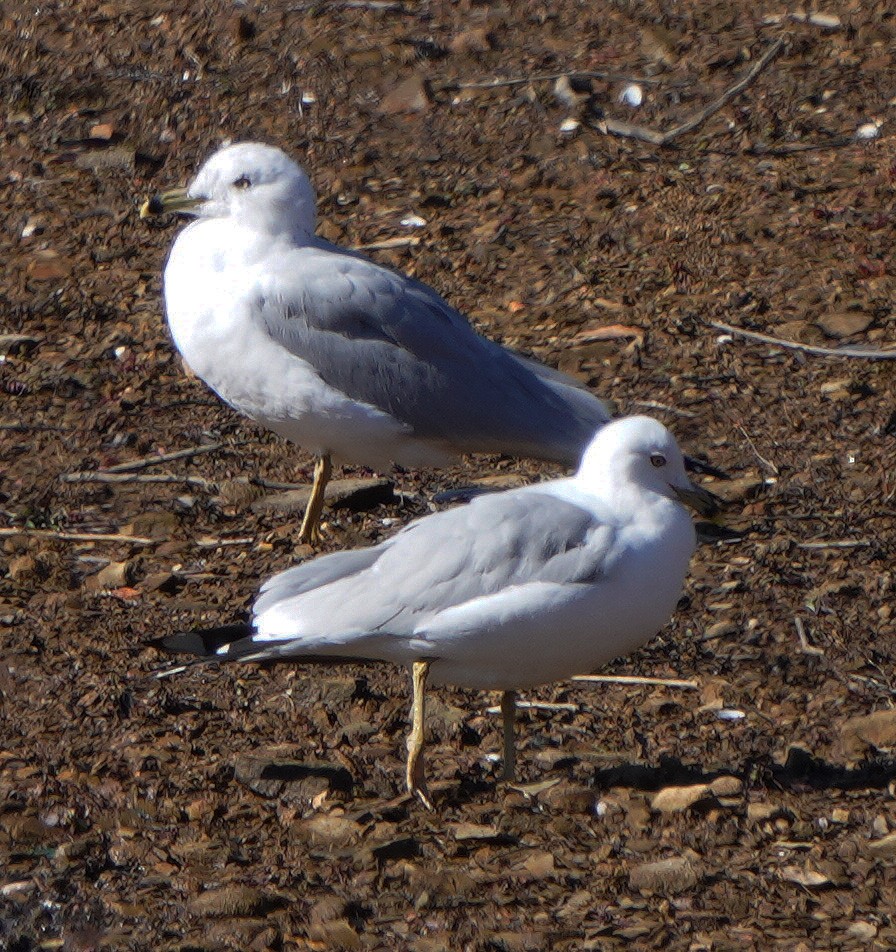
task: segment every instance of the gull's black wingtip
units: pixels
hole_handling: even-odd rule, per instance
[[[144,203],[141,209],[141,217],[157,216],[163,214],[165,210],[165,206],[162,197],[158,194],[154,194]]]
[[[740,530],[718,523],[699,520],[695,522],[695,527],[698,543],[703,544],[714,544],[719,542],[730,543],[742,541],[749,533],[751,529]]]
[[[701,475],[705,475],[722,480],[727,480],[731,478],[730,474],[720,469],[705,461],[686,455],[684,458],[685,467],[687,471]]]
[[[171,653],[184,653],[199,657],[215,657],[223,646],[232,644],[252,635],[252,627],[248,622],[230,624],[213,628],[188,632],[182,632],[160,638],[151,642],[152,646]]]

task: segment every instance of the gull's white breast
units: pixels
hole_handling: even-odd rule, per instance
[[[408,466],[444,465],[451,457],[437,447],[414,438],[406,425],[374,406],[353,399],[327,384],[308,361],[293,353],[269,335],[255,310],[262,298],[261,285],[270,280],[268,266],[296,248],[292,240],[251,232],[223,218],[194,221],[178,236],[172,248],[163,278],[167,319],[174,342],[190,369],[230,405],[287,439],[317,454],[329,453],[343,460],[385,469],[393,462]]]
[[[506,589],[498,595],[474,600],[444,612],[420,628],[436,659],[431,667],[431,682],[478,689],[505,690],[530,687],[591,672],[614,658],[629,654],[652,638],[666,624],[680,597],[684,577],[695,546],[693,523],[679,504],[660,497],[649,509],[629,524],[620,527],[605,563],[602,577],[587,583],[543,583]]]

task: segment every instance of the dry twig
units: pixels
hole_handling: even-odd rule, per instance
[[[408,7],[403,3],[392,0],[329,0],[329,5],[337,8],[367,10],[385,13],[392,13],[411,14],[416,11],[414,7]],[[320,0],[307,0],[307,2],[295,4],[287,8],[287,12],[295,13],[307,11],[321,6]]]
[[[842,348],[830,348],[787,340],[756,332],[743,329],[717,321],[708,321],[709,325],[725,332],[787,349],[792,349],[823,356],[861,358],[874,360],[879,359],[896,359],[896,348],[881,350],[873,348],[852,347]]]
[[[420,244],[421,239],[416,236],[399,236],[359,245],[353,246],[351,250],[358,251],[366,251],[387,250],[405,247],[412,247]]]
[[[665,146],[681,136],[695,130],[742,92],[751,84],[777,55],[784,45],[784,40],[780,38],[773,42],[751,68],[744,77],[727,90],[716,100],[680,124],[665,132],[611,118],[606,118],[594,123],[594,127],[600,131],[618,136],[637,139],[659,146]]]
[[[189,669],[192,665],[187,664],[161,670],[156,672],[151,676],[158,680],[160,680],[180,674]]]
[[[519,709],[541,710],[551,712],[561,711],[578,712],[580,705],[571,703],[557,703],[529,701],[517,701],[515,707]],[[486,714],[496,714],[501,713],[501,707],[496,705],[486,708]]]
[[[0,431],[25,432],[31,432],[35,431],[42,432],[51,431],[59,433],[61,428],[54,426],[19,421],[17,422],[4,422],[0,423]]]
[[[781,13],[774,13],[765,16],[762,21],[762,25],[778,25],[787,18],[795,22],[812,25],[829,31],[838,30],[842,24],[840,17],[836,15],[828,14],[817,11],[808,12],[800,10]]]
[[[242,546],[254,544],[255,539],[251,537],[242,537],[240,538],[225,539],[207,538],[202,538],[193,540],[193,544],[198,548],[203,549],[211,549],[232,546]]]
[[[577,682],[594,683],[610,683],[632,685],[662,686],[683,689],[699,689],[699,682],[695,681],[644,677],[638,676],[606,675],[588,675],[586,676],[573,676],[570,680]]]
[[[804,627],[801,619],[797,616],[794,620],[795,625],[800,643],[800,648],[803,653],[816,656],[824,656],[824,650],[814,646],[809,643]]]
[[[696,413],[678,408],[656,401],[646,401],[635,400],[631,403],[635,407],[671,413],[684,418],[693,419],[698,416]]]
[[[117,484],[129,483],[152,484],[167,484],[176,483],[185,484],[191,488],[209,492],[216,492],[218,487],[216,483],[200,477],[186,475],[121,473],[105,471],[83,471],[64,474],[59,478],[65,483],[82,483],[93,482]]]
[[[164,454],[125,462],[96,471],[102,473],[122,473],[138,471],[159,464],[212,452],[218,450],[226,444],[216,442],[171,452]]]
[[[833,149],[856,143],[855,135],[851,134],[836,136],[822,142],[792,142],[777,146],[769,146],[762,142],[755,142],[745,150],[747,154],[759,156],[769,156],[776,157],[787,156],[803,152]]]
[[[774,463],[761,455],[756,447],[754,442],[742,425],[737,426],[748,443],[755,456],[770,472],[776,476],[780,475],[780,471]]]
[[[253,485],[259,486],[264,489],[276,491],[288,491],[302,489],[311,489],[311,483],[282,482],[269,480],[259,477],[253,477],[248,481]]]
[[[25,527],[5,527],[0,529],[0,538],[21,535],[66,541],[83,542],[99,542],[124,543],[140,545],[148,545],[155,544],[161,540],[118,534],[81,533],[44,529],[33,529]]]
[[[465,82],[448,81],[435,87],[439,91],[444,91],[474,89],[490,89],[541,82],[555,82],[562,79],[582,78],[599,80],[618,83],[635,83],[643,85],[659,85],[663,80],[653,77],[636,77],[610,72],[582,70],[574,70],[547,74],[537,74],[523,77],[497,78],[489,80]],[[680,83],[675,85],[682,86],[686,84]]]
[[[839,540],[825,541],[796,542],[796,548],[812,550],[835,549],[862,548],[870,547],[872,544],[870,540]]]
[[[857,681],[870,686],[876,689],[890,694],[891,695],[896,695],[896,689],[875,678],[852,673],[848,675],[848,680]]]

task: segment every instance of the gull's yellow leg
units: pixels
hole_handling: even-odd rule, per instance
[[[503,691],[501,698],[501,709],[503,728],[503,747],[504,759],[503,780],[511,782],[515,779],[515,733],[516,691]]]
[[[425,716],[425,689],[429,666],[429,661],[414,661],[412,669],[412,729],[407,742],[408,754],[406,778],[408,792],[418,797],[427,809],[433,809],[426,787],[422,754],[424,742]]]
[[[312,489],[306,508],[299,534],[300,542],[314,544],[320,540],[320,522],[324,501],[325,489],[332,472],[332,463],[329,454],[324,454],[317,461],[315,465]]]

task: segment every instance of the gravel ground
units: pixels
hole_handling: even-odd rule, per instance
[[[52,1],[4,7],[0,83],[4,103],[0,315],[0,943],[9,949],[295,950],[888,949],[896,946],[894,567],[896,563],[896,362],[873,355],[894,346],[895,16],[890,4],[845,0],[807,16],[779,3],[394,2],[145,3]],[[728,523],[747,532],[742,542],[701,546],[674,620],[643,650],[603,672],[689,683],[561,683],[526,696],[545,705],[520,712],[520,785],[499,783],[500,722],[483,693],[433,690],[427,763],[435,811],[401,796],[409,678],[391,667],[200,667],[160,680],[153,675],[170,663],[149,644],[161,634],[242,617],[259,580],[310,555],[296,543],[297,513],[280,486],[308,484],[313,460],[234,414],[186,372],[163,326],[159,275],[178,222],[138,220],[139,203],[151,192],[182,181],[226,138],[275,142],[305,163],[319,192],[320,233],[432,284],[487,334],[576,375],[623,412],[652,412],[734,478],[706,483],[731,501]],[[507,486],[556,474],[551,467],[480,457],[445,473],[401,472],[366,496],[353,483],[326,516],[325,551],[373,542],[440,503],[438,493],[480,482]],[[700,121],[663,144],[630,133],[673,130],[694,116]],[[637,109],[619,98],[634,83],[644,96]],[[357,467],[340,474],[368,486],[373,474]],[[740,329],[785,340],[789,348],[742,336]],[[748,85],[713,112],[721,96],[748,75]]]

